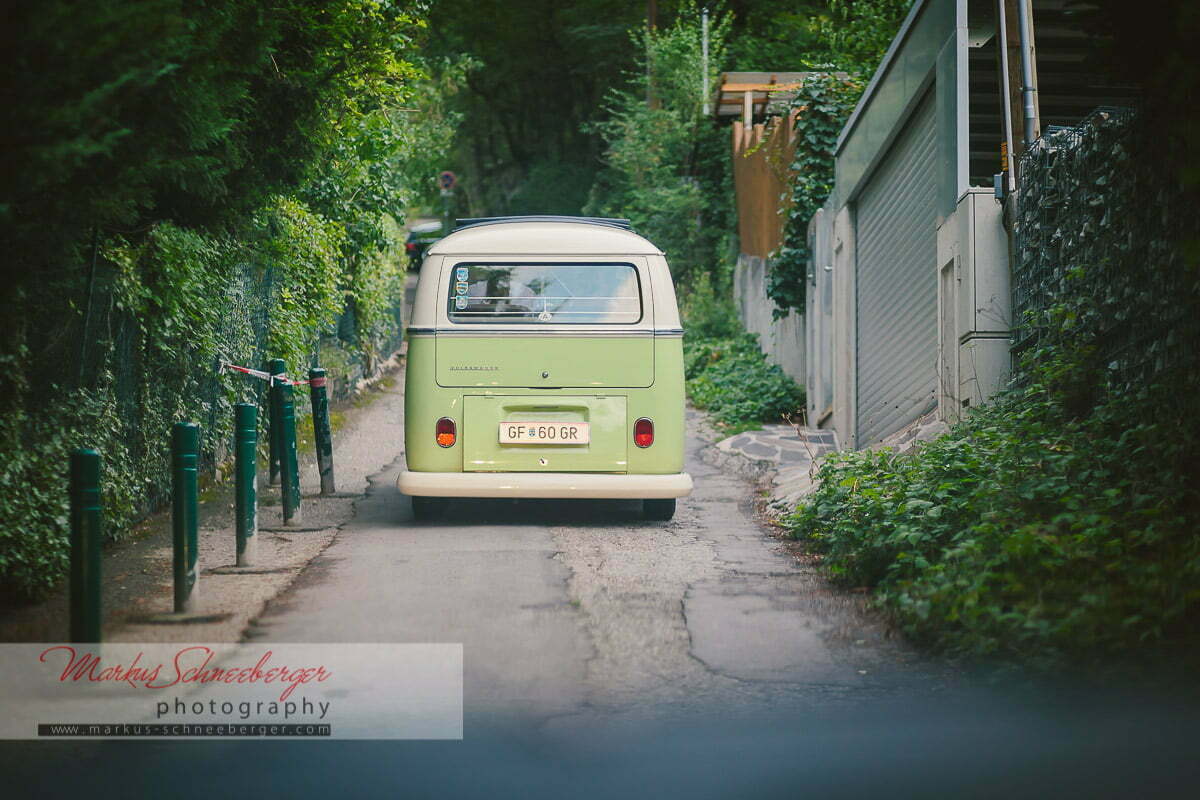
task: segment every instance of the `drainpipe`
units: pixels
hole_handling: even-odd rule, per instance
[[[1012,107],[1009,74],[1006,9],[1004,0],[998,0],[998,46],[1001,64],[1000,72],[1002,101],[1003,105],[1007,168],[1006,173],[1007,182],[1006,194],[1011,194],[1015,189],[1015,155],[1012,125]]]
[[[1024,120],[1023,140],[1026,147],[1030,146],[1037,138],[1035,134],[1036,115],[1034,94],[1036,90],[1033,77],[1032,44],[1029,4],[1028,0],[1019,0],[1016,4],[1019,28],[1022,82],[1023,122]]]

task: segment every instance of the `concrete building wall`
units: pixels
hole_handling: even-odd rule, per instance
[[[932,134],[927,127],[922,135],[934,139],[936,203],[919,208],[919,218],[896,219],[895,225],[919,226],[937,241],[919,265],[937,299],[918,304],[905,300],[904,289],[915,279],[906,272],[884,270],[883,277],[894,284],[875,288],[920,316],[917,322],[936,332],[936,340],[922,341],[921,369],[936,369],[936,411],[913,420],[912,426],[955,421],[965,408],[983,402],[1007,381],[1009,362],[1008,242],[1000,206],[987,190],[971,188],[968,177],[969,135],[967,52],[973,41],[969,35],[966,0],[918,0],[838,141],[834,192],[809,231],[824,231],[829,243],[812,270],[828,270],[833,296],[827,310],[814,302],[809,304],[810,316],[820,308],[827,318],[809,320],[808,363],[831,362],[832,404],[820,408],[825,379],[810,371],[810,420],[836,430],[841,447],[859,448],[871,444],[860,430],[859,397],[865,383],[878,377],[862,374],[861,329],[887,320],[859,319],[862,314],[879,314],[878,308],[858,302],[863,285],[859,227],[872,221],[859,219],[865,191],[888,168],[890,147],[911,131],[920,102],[932,91],[934,118]],[[897,405],[905,400],[902,392],[876,400]],[[913,433],[903,427],[886,441],[902,439]],[[908,240],[926,234],[908,232]]]
[[[1002,207],[987,190],[972,190],[962,196],[955,211],[938,229],[939,305],[939,418],[949,422],[956,421],[967,407],[979,405],[1003,386],[1010,372],[1010,336],[1011,302],[1008,240],[1002,221]]]
[[[772,316],[776,305],[766,295],[766,281],[769,264],[766,258],[741,253],[736,266],[734,277],[734,295],[740,319],[748,331],[758,335],[761,347],[771,362],[779,365],[784,372],[801,384],[806,382],[806,352],[804,315],[793,312],[776,321]]]

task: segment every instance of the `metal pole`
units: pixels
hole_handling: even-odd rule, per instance
[[[301,498],[299,482],[293,387],[290,383],[282,383],[278,386],[280,393],[280,438],[281,486],[284,525],[297,524],[301,521]]]
[[[329,414],[329,407],[326,384],[326,371],[322,368],[312,368],[309,372],[311,405],[316,455],[322,495],[332,495],[336,492],[332,449],[331,428]]]
[[[278,485],[280,481],[280,436],[281,428],[278,386],[274,380],[269,383],[267,404],[268,410],[269,474],[269,485]],[[285,362],[281,359],[269,359],[265,367],[265,371],[272,376],[284,374],[286,370]]]
[[[179,422],[174,425],[172,439],[173,494],[174,584],[174,609],[176,613],[188,613],[194,609],[198,591],[197,549],[198,545],[198,475],[199,425],[188,422]]]
[[[257,547],[256,483],[257,435],[257,407],[249,403],[238,403],[235,407],[235,479],[236,565],[241,567],[254,565]]]
[[[1016,0],[1020,40],[1022,84],[1023,120],[1024,124],[1023,138],[1026,148],[1037,139],[1035,128],[1036,114],[1034,95],[1036,91],[1033,76],[1032,53],[1032,40],[1029,15],[1028,0]]]
[[[101,562],[102,510],[100,500],[100,455],[95,449],[78,449],[71,454],[70,465],[70,641],[82,643],[97,643],[101,641]]]
[[[1007,12],[1005,0],[997,0],[999,30],[998,35],[999,52],[1001,64],[1001,90],[1003,102],[1005,140],[1007,165],[1006,174],[1006,194],[1011,194],[1015,188],[1015,151],[1013,145],[1012,118],[1012,100],[1010,92],[1007,29]]]
[[[86,354],[89,337],[90,320],[93,302],[97,256],[98,252],[98,226],[93,225],[89,274],[84,319],[80,344],[79,371],[79,384],[82,385],[85,377]]]
[[[703,114],[706,118],[710,114],[709,89],[709,25],[708,8],[703,8],[702,13],[702,84]]]

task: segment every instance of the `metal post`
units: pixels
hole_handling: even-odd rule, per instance
[[[257,546],[256,488],[257,407],[249,403],[238,403],[235,407],[235,506],[236,528],[236,565],[241,567],[254,565]]]
[[[710,114],[709,81],[709,23],[708,8],[703,8],[701,17],[702,29],[702,84],[703,114],[706,118]]]
[[[173,497],[174,581],[174,609],[176,613],[188,613],[194,609],[198,591],[198,473],[199,425],[187,421],[174,424],[172,441]]]
[[[301,521],[301,498],[299,482],[293,387],[290,383],[279,384],[280,396],[280,436],[281,486],[284,525],[297,524]]]
[[[280,434],[282,426],[280,420],[279,393],[277,384],[272,380],[269,385],[267,402],[268,414],[269,471],[269,485],[278,485],[280,481]],[[272,376],[284,374],[286,370],[285,362],[281,359],[269,359],[264,369]]]
[[[100,500],[100,455],[95,449],[79,449],[71,454],[70,465],[70,641],[82,643],[97,643],[101,641],[101,561],[102,511]]]
[[[309,372],[309,380],[316,455],[322,495],[334,495],[335,485],[330,418],[326,382],[326,371],[322,368],[312,368]]]

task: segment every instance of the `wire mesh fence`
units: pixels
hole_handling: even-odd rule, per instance
[[[221,369],[224,362],[261,369],[267,360],[278,355],[270,348],[271,314],[279,300],[280,284],[273,267],[246,260],[231,266],[218,304],[222,310],[210,339],[217,346],[205,349],[164,351],[147,329],[145,318],[123,308],[119,302],[118,273],[100,261],[83,301],[89,309],[77,329],[79,347],[58,347],[55,359],[39,359],[43,364],[52,361],[65,368],[34,382],[106,397],[112,406],[116,438],[123,442],[129,461],[141,475],[144,489],[137,503],[141,512],[160,506],[167,498],[167,432],[174,421],[189,420],[201,423],[201,467],[210,473],[230,458],[233,405],[242,401],[264,406],[267,382]],[[383,357],[397,349],[402,337],[402,296],[398,293],[384,327],[372,332],[360,332],[351,302],[327,330],[314,331],[302,359],[288,365],[289,377],[304,377],[309,366],[327,366],[334,387],[352,386],[356,379],[376,373]],[[297,416],[308,416],[307,392],[296,392]],[[266,425],[266,415],[260,415],[260,425]],[[58,379],[71,376],[66,386]]]
[[[1013,352],[1018,359],[1067,334],[1085,337],[1096,349],[1096,362],[1105,366],[1113,382],[1130,387],[1181,364],[1189,357],[1185,322],[1192,311],[1183,299],[1187,291],[1181,244],[1196,224],[1179,186],[1147,159],[1146,135],[1132,109],[1099,108],[1076,127],[1050,128],[1021,158],[1021,194],[1015,229],[1016,254],[1012,272]]]

